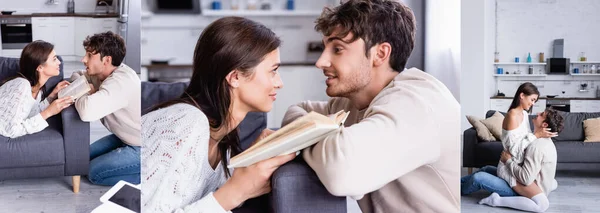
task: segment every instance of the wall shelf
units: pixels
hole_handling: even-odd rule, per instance
[[[202,13],[203,16],[317,16],[321,15],[322,11],[318,10],[203,10]]]
[[[495,74],[492,76],[499,77],[544,77],[548,75],[546,74]]]
[[[519,63],[513,62],[507,62],[505,63],[494,63],[494,65],[546,65],[546,63],[523,63],[517,62]]]
[[[569,62],[572,64],[600,64],[600,61],[576,61],[574,62]]]
[[[594,73],[570,73],[570,75],[575,76],[600,76],[600,74]]]

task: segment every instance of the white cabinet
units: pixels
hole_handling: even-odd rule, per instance
[[[571,100],[570,103],[570,112],[600,112],[600,101],[598,100]]]
[[[194,51],[198,39],[203,29],[203,28],[182,29],[178,28],[148,28],[142,30],[142,42],[141,46],[142,50],[142,63],[150,63],[150,60],[165,60],[172,59],[168,62],[171,64],[192,64]]]
[[[532,112],[534,114],[545,111],[546,107],[546,101],[545,99],[541,99],[539,100],[535,103],[533,107]]]
[[[587,111],[590,112],[600,112],[600,100],[591,100],[589,101],[588,102],[587,107]]]
[[[284,84],[283,88],[277,90],[277,99],[274,103],[273,108],[268,114],[268,128],[280,127],[283,118],[287,110],[290,106],[306,100],[317,101],[326,101],[330,98],[326,94],[326,89],[325,78],[322,71],[315,67],[311,66],[283,66],[279,68],[279,73]]]
[[[96,18],[92,20],[94,21],[93,25],[95,30],[94,33],[99,33],[104,32],[111,31],[118,34],[117,31],[117,18]]]
[[[587,102],[584,100],[571,100],[570,103],[570,112],[586,112],[587,110]]]
[[[491,99],[490,102],[490,110],[494,110],[503,112],[507,112],[509,108],[512,101],[512,99]]]
[[[34,18],[36,17],[32,18],[32,40],[43,40],[51,43],[55,43],[54,40],[54,26],[49,19],[51,18]]]
[[[74,36],[74,17],[46,17],[40,18],[35,16],[32,20],[32,40],[43,40],[49,42],[53,44],[57,55],[74,55],[74,42],[73,44]]]
[[[102,32],[109,31],[117,32],[117,18],[97,18],[75,17],[32,17],[32,36],[33,40],[43,40],[54,44],[56,53],[63,56],[85,56],[85,51],[83,47],[83,42],[87,36]]]
[[[57,18],[56,23],[56,29],[54,29],[55,50],[58,55],[75,55],[75,47],[73,42],[75,38],[75,34],[74,17],[63,17],[61,18]]]
[[[81,17],[77,17],[76,19],[75,17],[75,28],[77,29],[75,32],[74,46],[75,48],[75,55],[78,56],[83,57],[85,54],[85,50],[83,46],[83,42],[88,35],[92,35],[94,32],[93,33],[92,22],[92,18]]]

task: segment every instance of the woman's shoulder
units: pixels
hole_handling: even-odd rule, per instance
[[[24,78],[18,77],[16,78],[6,82],[1,87],[8,88],[23,90],[31,90],[31,86],[30,82],[26,79]]]
[[[523,113],[518,111],[520,110],[514,109],[512,109],[508,111],[503,122],[503,130],[508,130],[508,131],[516,129],[519,125],[520,124],[519,120],[519,116]]]
[[[177,103],[179,104],[174,104],[167,107],[161,108],[148,113],[142,117],[142,124],[144,127],[150,125],[154,123],[162,123],[167,124],[171,126],[181,126],[208,127],[208,119],[204,113],[198,108],[189,104],[183,103]]]

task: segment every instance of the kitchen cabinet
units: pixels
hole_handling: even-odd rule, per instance
[[[268,118],[267,125],[269,128],[280,127],[284,116],[287,110],[290,106],[306,100],[317,101],[326,101],[330,98],[326,94],[326,89],[325,78],[321,69],[311,66],[281,66],[278,71],[284,84],[282,88],[277,91],[277,100],[274,102],[272,110],[268,113],[267,118]]]
[[[512,99],[490,99],[490,110],[494,110],[502,112],[507,112],[510,105],[512,101]]]
[[[532,111],[533,114],[536,114],[545,111],[546,107],[546,100],[544,99],[539,99],[534,105]],[[510,103],[509,104],[510,106]]]
[[[587,111],[590,112],[600,112],[600,100],[591,100],[589,101],[588,102],[587,107]]]
[[[85,51],[83,47],[83,42],[87,36],[110,30],[116,33],[117,27],[117,18],[97,18],[75,17],[32,17],[32,36],[33,40],[43,40],[54,44],[56,53],[62,56],[85,56]]]
[[[571,100],[570,103],[570,112],[586,112],[587,110],[587,101],[583,100]]]
[[[169,64],[192,64],[192,60],[196,43],[203,29],[204,28],[179,29],[181,28],[153,28],[143,29],[142,34],[142,42],[141,46],[142,50],[142,59],[143,63],[150,63],[150,60],[162,60],[169,61]]]

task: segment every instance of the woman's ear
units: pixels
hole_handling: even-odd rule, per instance
[[[232,70],[226,77],[226,79],[228,83],[231,87],[235,88],[239,87],[239,83],[240,81],[239,76],[240,78],[239,72],[236,70]]]

